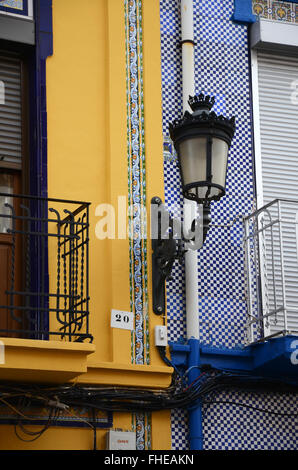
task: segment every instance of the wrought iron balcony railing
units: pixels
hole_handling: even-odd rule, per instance
[[[298,200],[276,199],[244,218],[244,225],[245,235],[244,240],[246,267],[248,317],[247,328],[248,343],[284,335],[298,335]]]
[[[0,336],[48,340],[85,341],[93,341],[89,330],[89,289],[88,285],[89,249],[89,203],[55,199],[0,193]]]

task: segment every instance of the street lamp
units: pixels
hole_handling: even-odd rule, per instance
[[[183,242],[187,243],[187,249],[196,250],[202,246],[194,241],[197,234],[196,227],[202,227],[203,237],[203,243],[206,237],[210,221],[210,202],[219,200],[225,193],[228,154],[235,131],[235,117],[230,119],[211,111],[215,101],[214,97],[206,96],[202,93],[197,96],[189,97],[189,104],[193,112],[186,111],[181,119],[177,119],[169,125],[170,135],[177,153],[183,193],[184,198],[195,201],[203,207],[203,216],[201,220],[193,219],[191,234],[185,238],[182,229],[180,237],[176,235],[174,220],[168,215],[168,223],[166,227],[162,222],[165,209],[160,198],[154,197],[151,201],[151,207],[155,207],[155,219],[152,226],[155,234],[152,238],[152,276],[153,298],[153,311],[157,314],[165,313],[165,281],[170,278],[173,264],[176,258],[181,262],[184,254]]]

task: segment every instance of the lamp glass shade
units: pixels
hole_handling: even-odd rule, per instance
[[[229,147],[227,142],[219,138],[213,136],[209,157],[208,152],[207,137],[201,136],[188,138],[180,142],[179,147],[179,155],[184,187],[187,187],[187,194],[196,196],[196,199],[210,199],[220,196],[225,187],[228,153]],[[208,175],[208,158],[211,158],[210,165],[210,175]]]
[[[179,153],[181,169],[183,177],[183,186],[190,185],[195,182],[206,180],[206,167],[207,137],[196,137],[194,138],[190,138],[182,141],[179,146]],[[207,189],[206,187],[195,188],[189,189],[189,193],[197,194],[200,198],[205,196]]]
[[[225,189],[226,181],[227,161],[229,148],[227,142],[221,139],[217,138],[213,138],[212,143],[212,183],[220,186]],[[213,186],[211,189],[210,196],[215,196],[219,195],[220,191],[218,188]]]

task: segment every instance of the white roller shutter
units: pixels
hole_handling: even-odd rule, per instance
[[[22,149],[22,123],[21,82],[21,61],[16,57],[8,56],[0,52],[0,86],[1,90],[0,113],[0,166],[6,166],[21,167]]]
[[[258,90],[260,129],[261,162],[262,182],[263,204],[268,203],[276,198],[298,200],[298,99],[295,89],[298,85],[298,58],[271,54],[258,51],[257,55],[258,73]],[[283,250],[280,254],[280,242],[278,225],[273,226],[273,243],[267,231],[265,255],[266,282],[262,284],[267,298],[267,313],[279,307],[286,307],[287,321],[287,330],[298,333],[298,272],[296,226],[293,222],[297,219],[298,205],[288,202],[281,202],[282,218],[292,222],[283,222],[281,232],[283,243]],[[266,320],[266,334],[274,334],[284,329],[284,312],[282,308],[277,314]],[[277,217],[277,206],[271,209],[271,217]],[[284,305],[282,292],[284,287],[286,300]],[[284,271],[281,270],[281,257],[284,261]],[[273,273],[273,263],[275,269]]]

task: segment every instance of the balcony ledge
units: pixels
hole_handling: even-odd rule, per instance
[[[68,342],[35,340],[14,338],[0,338],[1,343],[4,344],[4,363],[0,364],[0,381],[34,382],[45,383],[65,383],[87,372],[87,356],[95,351],[95,345],[88,343]]]
[[[137,387],[143,387],[159,389],[167,388],[171,383],[173,368],[166,366],[160,366],[107,362],[98,362],[94,363],[87,361],[87,357],[95,351],[95,344],[85,343],[34,340],[14,338],[0,338],[0,344],[4,343],[4,363],[0,365],[0,381],[47,383],[64,383],[74,381],[81,384],[126,386]]]
[[[159,389],[167,388],[171,383],[173,368],[166,366],[160,366],[133,364],[129,364],[106,362],[95,363],[88,363],[88,372],[78,378],[77,383],[95,385],[109,385],[139,387],[143,387]]]

